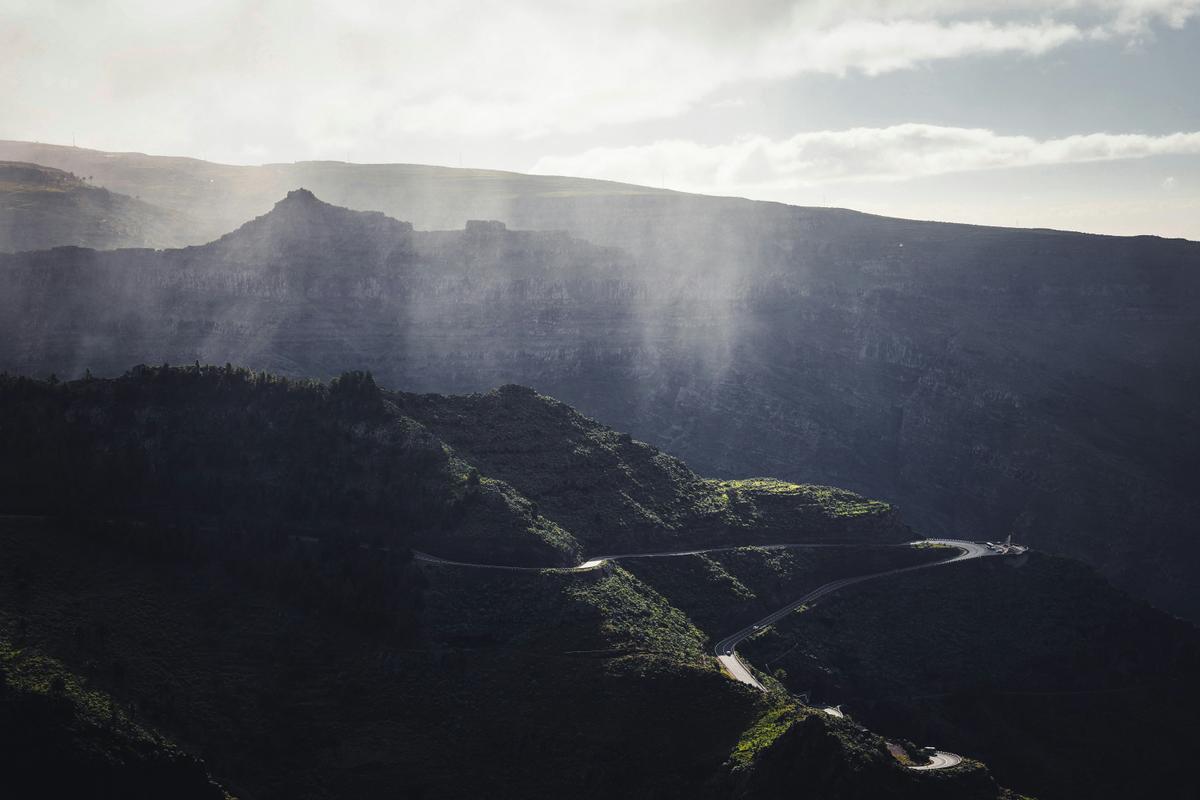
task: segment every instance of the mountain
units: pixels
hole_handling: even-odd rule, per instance
[[[189,227],[184,216],[95,185],[70,173],[36,164],[0,161],[0,251],[36,250],[69,245],[108,249],[124,247],[167,246],[183,244],[187,237],[180,233]]]
[[[1117,583],[1173,613],[1200,619],[1200,598],[1190,577],[1200,565],[1200,545],[1190,533],[1199,510],[1192,486],[1200,468],[1200,422],[1194,398],[1200,379],[1192,344],[1200,337],[1200,243],[900,221],[845,212],[660,193],[628,196],[612,192],[540,198],[541,221],[579,222],[601,245],[567,232],[509,230],[500,222],[470,221],[463,230],[423,231],[377,213],[352,212],[296,189],[269,212],[207,245],[160,252],[61,250],[0,257],[0,368],[31,374],[117,374],[131,362],[237,362],[296,376],[331,377],[348,367],[371,370],[384,382],[422,392],[473,392],[512,382],[531,385],[688,461],[704,473],[731,479],[770,473],[792,482],[840,486],[896,503],[920,531],[999,539],[1010,533],[1042,549],[1084,559]],[[476,182],[465,178],[454,197],[474,197]],[[152,175],[158,161],[137,161]]]
[[[630,541],[588,521],[547,490],[544,459],[576,463],[596,485],[606,511],[633,528],[635,506],[663,521],[656,530],[636,528],[646,546],[693,547],[723,533],[727,547],[745,541],[828,541],[831,530],[856,545],[812,549],[795,560],[759,547],[719,556],[769,605],[773,582],[784,590],[860,570],[928,561],[932,551],[894,545],[907,533],[887,507],[841,491],[763,481],[739,488],[705,482],[676,461],[526,389],[511,387],[481,397],[451,398],[384,392],[366,374],[349,372],[329,384],[288,380],[235,367],[139,367],[118,378],[63,382],[0,378],[0,638],[21,651],[0,650],[1,674],[31,680],[13,666],[37,651],[73,670],[65,693],[119,714],[96,722],[110,736],[133,725],[164,743],[181,772],[208,788],[207,769],[236,795],[259,798],[396,797],[615,797],[782,798],[796,795],[790,771],[803,770],[805,797],[1011,799],[977,760],[930,773],[906,769],[881,737],[847,720],[829,718],[779,689],[763,694],[727,677],[711,654],[713,636],[620,561],[581,570],[539,569]],[[51,716],[44,763],[69,763],[68,722]],[[414,558],[413,546],[486,564],[524,563],[526,570],[480,568]],[[408,410],[456,432],[453,447]],[[694,534],[674,522],[709,521]],[[542,488],[536,504],[516,485]],[[743,596],[740,614],[757,601]]]
[[[27,142],[0,140],[0,159],[31,162],[92,177],[95,183],[185,215],[190,222],[188,244],[203,244],[270,210],[276,200],[299,185],[309,187],[318,195],[338,205],[366,211],[377,210],[412,222],[420,229],[460,228],[467,219],[499,219],[517,227],[540,229],[578,229],[564,222],[605,224],[617,230],[629,223],[650,224],[657,206],[638,206],[640,202],[666,198],[692,205],[697,196],[626,184],[564,177],[536,176],[493,170],[460,169],[408,164],[352,164],[330,161],[244,166],[217,164],[198,159],[100,151]],[[150,243],[157,247],[177,246],[175,239]]]

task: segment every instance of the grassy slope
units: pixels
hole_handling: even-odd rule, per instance
[[[43,249],[66,245],[107,249],[123,247],[178,246],[187,241],[185,216],[94,185],[70,173],[34,164],[0,161],[0,251],[17,251]]]
[[[229,796],[210,779],[202,763],[153,730],[133,720],[113,697],[92,687],[89,681],[67,670],[59,661],[0,637],[0,747],[0,769],[4,790],[18,796],[122,798],[174,797],[183,800],[221,800]]]
[[[887,584],[867,584],[826,600],[747,643],[743,649],[753,661],[783,666],[792,687],[809,688],[840,698],[859,719],[880,730],[986,759],[1002,782],[1047,798],[1164,796],[1191,779],[1189,766],[1178,759],[1180,744],[1191,737],[1200,697],[1193,684],[1200,662],[1200,638],[1194,628],[1125,596],[1076,563],[1033,554],[1021,562],[986,560],[910,574]]]
[[[975,798],[1018,800],[1018,796],[997,786],[984,766],[968,759],[952,769],[921,773],[901,769],[887,748],[887,741],[849,720],[838,720],[817,710],[782,700],[774,705],[748,728],[732,755],[731,796],[764,800],[803,797],[809,800],[971,800]]]
[[[459,396],[393,394],[399,408],[428,427],[486,473],[502,478],[538,504],[540,512],[573,533],[589,555],[681,549],[693,546],[812,541],[903,542],[913,537],[889,506],[839,489],[798,485],[767,479],[717,481],[700,478],[679,460],[582,415],[569,406],[520,386],[507,386],[487,393]]]

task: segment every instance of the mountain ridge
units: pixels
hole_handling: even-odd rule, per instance
[[[508,383],[530,384],[600,419],[619,421],[634,434],[720,478],[773,474],[791,482],[841,486],[898,504],[926,532],[1001,538],[1010,533],[1046,549],[1087,559],[1117,583],[1192,619],[1200,607],[1188,577],[1200,551],[1182,532],[1199,511],[1188,488],[1200,467],[1200,419],[1190,398],[1200,385],[1200,371],[1186,349],[1200,334],[1200,246],[1185,242],[1097,239],[984,229],[965,239],[940,226],[892,222],[881,228],[817,225],[759,230],[749,262],[734,258],[750,241],[749,218],[718,218],[706,232],[696,220],[667,238],[703,233],[679,258],[591,243],[570,231],[527,231],[476,225],[454,231],[410,231],[405,223],[305,201],[321,213],[322,226],[287,224],[284,208],[214,244],[158,253],[45,253],[0,257],[7,325],[0,368],[43,374],[110,373],[136,361],[244,363],[301,376],[330,377],[350,365],[418,392],[473,392]],[[637,230],[659,229],[666,218],[650,215]],[[16,309],[37,309],[36,326]]]

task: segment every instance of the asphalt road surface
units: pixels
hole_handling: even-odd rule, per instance
[[[963,761],[961,756],[952,753],[941,751],[936,751],[930,758],[930,762],[924,765],[910,766],[909,769],[920,771],[927,770],[942,769],[956,766]]]
[[[723,639],[715,645],[714,652],[721,664],[737,679],[762,691],[767,691],[736,654],[736,646],[760,630],[768,627],[800,607],[845,587],[878,578],[975,558],[993,556],[998,554],[983,545],[969,541],[939,539],[926,541],[932,544],[956,548],[959,552],[955,556],[939,561],[835,580],[816,588],[800,598]]]
[[[416,550],[412,551],[415,560],[432,565],[454,566],[515,571],[539,572],[548,570],[563,572],[581,572],[600,568],[608,563],[622,560],[646,558],[664,558],[706,554],[716,552],[725,552],[752,547],[767,550],[812,548],[863,547],[863,543],[842,543],[797,543],[758,545],[744,545],[694,549],[681,551],[670,551],[643,553],[630,553],[595,557],[575,566],[567,567],[535,567],[500,565],[458,561],[442,558]]]

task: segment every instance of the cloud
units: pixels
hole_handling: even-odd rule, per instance
[[[688,140],[662,140],[649,145],[614,148],[597,147],[572,156],[544,157],[534,165],[532,172],[597,178],[656,185],[663,182],[671,188],[717,194],[739,194],[756,197],[780,197],[789,189],[849,182],[894,181],[958,172],[1142,158],[1163,155],[1200,155],[1200,132],[1157,135],[1097,133],[1042,140],[1027,136],[999,134],[989,130],[908,123],[887,127],[801,133],[781,141],[753,135],[726,144],[704,145]]]
[[[1004,55],[1036,57],[1078,41],[1146,36],[1157,25],[1182,26],[1200,11],[1200,0],[752,0],[736,4],[718,0],[509,1],[501,5],[477,0],[407,3],[366,0],[298,4],[285,0],[217,0],[202,4],[163,3],[158,0],[0,0],[0,104],[5,110],[7,135],[76,129],[102,140],[155,141],[160,148],[188,150],[237,141],[248,153],[269,143],[275,151],[328,155],[361,141],[392,142],[408,137],[538,137],[675,117],[745,83],[783,80],[810,73],[876,75],[960,58]]]

